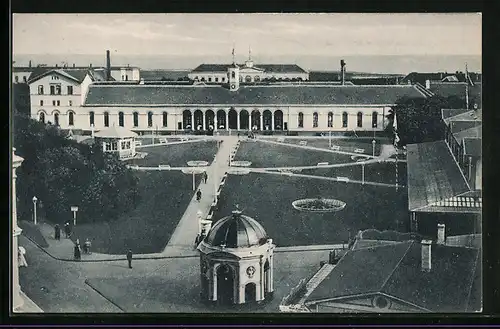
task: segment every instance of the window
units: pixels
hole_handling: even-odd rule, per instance
[[[56,102],[54,99],[52,102],[53,107],[54,106],[56,106]]]
[[[61,95],[61,85],[59,84],[55,86],[56,92],[57,95]]]
[[[94,125],[95,125],[95,120],[94,122],[95,117],[95,113],[92,111],[90,112],[89,113],[89,122],[91,126]]]
[[[358,112],[357,115],[357,127],[362,127],[363,115],[363,113],[362,112]]]
[[[108,112],[104,112],[104,125],[105,127],[109,127],[109,114]]]
[[[128,75],[125,75],[125,81],[128,81]]]
[[[231,72],[231,76],[234,80],[236,77],[235,71],[233,71]]]
[[[122,81],[126,80],[125,79],[125,76],[123,74],[122,76]]]
[[[68,115],[68,124],[71,126],[75,125],[74,124],[74,114],[73,112],[69,112]]]
[[[333,112],[329,112],[328,115],[328,126],[329,128],[333,127]]]
[[[223,82],[225,82],[225,77],[222,77],[221,80]]]
[[[152,127],[153,125],[153,114],[152,112],[148,112],[148,127]]]
[[[54,115],[54,124],[57,126],[59,126],[59,115],[60,114],[56,113]]]
[[[217,77],[215,77],[215,82],[218,82],[219,80],[219,78]]]
[[[298,117],[298,126],[299,128],[303,128],[304,124],[304,116],[302,112],[299,112]]]
[[[44,94],[44,90],[43,85],[39,85],[38,88],[38,93],[39,95],[43,95]]]
[[[342,117],[342,126],[343,128],[347,128],[348,124],[348,116],[347,112],[343,112]]]
[[[167,112],[163,112],[162,117],[162,123],[163,127],[167,127],[167,121],[168,123],[167,118]]]
[[[17,76],[14,77],[15,83],[18,83],[19,81],[19,77]]]
[[[45,115],[42,111],[39,115],[39,121],[43,123],[45,123]]]
[[[319,113],[315,112],[313,114],[313,128],[317,128],[318,126],[318,114]]]
[[[245,82],[249,83],[250,81],[251,83],[252,78],[251,80],[251,76],[247,75],[245,78]]]
[[[378,114],[377,112],[373,112],[372,115],[372,126],[373,128],[377,128],[378,120]]]
[[[56,102],[57,106],[60,106],[60,100],[57,100]]]
[[[27,81],[27,77],[25,76],[23,76],[23,82],[26,83]]]
[[[43,106],[44,104],[43,100],[40,100],[40,106]]]
[[[259,82],[260,80],[260,76],[255,76],[254,79],[255,82]]]
[[[202,77],[201,80],[203,83],[205,81],[205,77]]]
[[[106,152],[107,151],[111,151],[111,143],[104,143],[105,147]]]
[[[68,95],[72,95],[73,93],[73,86],[67,86],[67,93]]]
[[[72,100],[69,100],[68,102],[69,106],[72,106]]]
[[[119,125],[120,127],[124,127],[124,114],[123,112],[119,112],[118,115]]]
[[[208,79],[208,82],[212,82],[212,78],[210,76]]]
[[[138,123],[139,117],[138,119],[138,114],[139,113],[135,112],[133,114],[133,123],[134,127],[138,127],[139,124]]]
[[[199,79],[198,76],[195,76],[194,80],[198,80]]]
[[[118,147],[116,140],[115,142],[112,142],[111,147],[112,145],[112,150],[115,151],[117,151]]]

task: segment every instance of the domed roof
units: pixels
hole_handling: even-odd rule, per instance
[[[267,243],[268,237],[263,227],[254,219],[248,216],[242,215],[242,211],[236,210],[233,211],[231,216],[228,216],[221,219],[214,224],[204,242],[212,246],[223,246],[227,248],[245,248],[255,246],[259,246]]]

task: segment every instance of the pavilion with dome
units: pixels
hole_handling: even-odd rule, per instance
[[[241,210],[236,209],[231,215],[220,219],[213,226],[206,237],[200,243],[197,248],[200,253],[201,287],[201,301],[214,302],[220,304],[243,304],[263,301],[272,297],[273,293],[273,254],[275,246],[263,227],[253,218],[243,215]]]

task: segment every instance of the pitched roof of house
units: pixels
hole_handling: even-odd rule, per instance
[[[55,73],[66,77],[80,83],[82,82],[89,71],[89,68],[81,69],[75,69],[71,68],[63,69],[53,69],[37,68],[37,70],[32,72],[29,79],[28,83],[32,83],[50,74]]]
[[[463,140],[464,150],[464,154],[466,155],[470,155],[474,156],[479,157],[482,155],[482,139],[480,138],[464,138]]]
[[[175,81],[176,81],[180,78],[187,78],[188,76],[189,71],[181,70],[162,70],[158,69],[160,70],[142,70],[140,73],[140,77],[145,81],[160,81],[163,79],[169,79]]]
[[[442,109],[441,111],[442,115],[442,119],[448,124],[447,119],[457,116],[457,115],[469,112],[471,111],[465,108],[461,108],[463,109]]]
[[[307,73],[306,71],[295,64],[257,64],[253,66],[258,69],[262,69],[266,72],[279,73]],[[232,64],[202,64],[197,67],[190,72],[194,72],[192,73],[199,72],[227,72],[228,68],[232,66]],[[241,68],[246,68],[245,64],[237,64]]]
[[[467,129],[458,132],[453,134],[456,140],[460,142],[461,141],[465,138],[482,138],[482,125],[477,125],[477,126]]]
[[[274,104],[279,105],[352,104],[374,104],[386,105],[393,104],[400,98],[404,96],[413,97],[424,97],[418,90],[411,86],[344,86],[330,85],[318,86],[294,85],[242,86],[236,91],[231,91],[221,86],[188,86],[154,85],[90,85],[84,105],[89,106],[138,106],[161,105],[207,105],[262,104],[269,105]]]
[[[94,133],[95,138],[96,137],[105,138],[125,138],[138,137],[137,133],[131,131],[123,127],[111,126],[113,127],[106,128],[98,131]]]
[[[430,87],[430,91],[437,95],[444,97],[456,96],[465,99],[467,83],[463,82],[431,82]],[[469,94],[469,98],[472,103],[472,99],[474,99],[478,106],[478,108],[482,108],[482,82],[477,82],[473,86],[469,86],[468,90]]]
[[[451,212],[455,210],[467,210],[467,208],[457,207],[458,209],[447,208],[443,209],[437,205],[438,202],[452,198],[469,191],[468,185],[461,171],[445,141],[437,141],[433,142],[407,145],[408,196],[409,208],[410,211],[419,211],[423,212],[444,211]]]
[[[409,80],[413,83],[417,83],[425,84],[426,80],[433,82],[438,82],[451,81],[464,82],[466,81],[466,77],[464,72],[458,72],[453,73],[445,72],[432,72],[428,73],[422,72],[412,72],[402,78],[401,83],[404,84]],[[474,72],[469,72],[469,76],[474,83],[481,83],[482,74]]]
[[[306,304],[314,304],[323,300],[333,300],[351,296],[375,293],[384,293],[432,312],[464,312],[470,310],[470,306],[471,294],[480,293],[480,289],[472,291],[474,279],[478,278],[477,273],[480,269],[480,262],[478,262],[479,250],[470,248],[452,247],[441,245],[432,245],[432,264],[430,272],[421,271],[421,244],[414,241],[406,241],[393,244],[350,250],[338,263],[329,274],[306,299]]]

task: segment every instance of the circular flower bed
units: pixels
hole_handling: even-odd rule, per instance
[[[240,167],[249,167],[251,164],[251,162],[249,161],[231,161],[231,166]]]
[[[351,158],[352,160],[357,162],[361,162],[365,161],[369,159],[369,157],[361,155],[355,155],[351,156]]]
[[[207,166],[208,164],[208,162],[206,161],[189,161],[187,162],[188,166],[194,167],[198,167]]]
[[[314,198],[316,199],[309,198],[311,199],[304,199],[296,200],[292,202],[292,206],[297,210],[301,211],[314,212],[334,212],[339,211],[345,208],[346,204],[345,202],[338,200],[334,199]]]
[[[250,170],[245,168],[231,168],[228,170],[228,174],[235,175],[245,175],[250,173]]]

